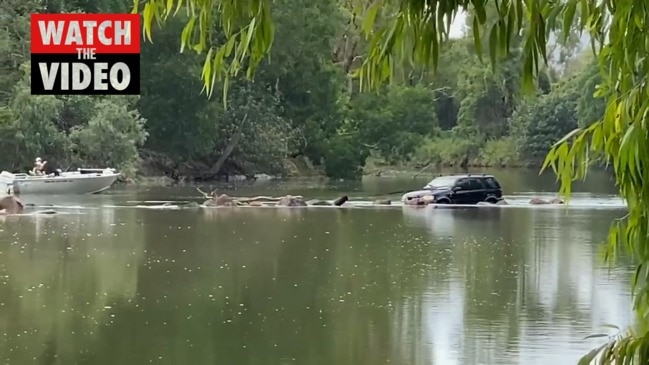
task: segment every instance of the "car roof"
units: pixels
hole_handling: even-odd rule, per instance
[[[463,178],[495,178],[494,175],[488,174],[472,174],[468,173],[470,174],[462,174],[444,175],[440,175],[435,178],[437,178],[441,177],[456,178],[456,179]]]

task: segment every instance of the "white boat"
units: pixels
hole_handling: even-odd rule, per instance
[[[93,169],[81,168],[76,171],[66,172],[62,172],[57,176],[36,176],[23,173],[11,173],[3,170],[0,174],[0,193],[14,194],[18,195],[29,194],[92,194],[101,192],[111,187],[121,174],[112,169]]]

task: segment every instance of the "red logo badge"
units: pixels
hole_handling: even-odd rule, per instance
[[[31,92],[35,95],[138,95],[140,91],[140,14],[31,14]]]

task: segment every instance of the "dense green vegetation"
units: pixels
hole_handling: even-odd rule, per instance
[[[129,11],[130,1],[101,2],[85,1],[25,1],[11,0],[2,2],[0,12],[11,16],[0,18],[0,62],[3,70],[0,82],[0,169],[14,170],[28,168],[36,154],[57,162],[63,167],[82,165],[115,166],[132,175],[137,173],[207,179],[229,174],[252,175],[256,173],[283,174],[296,173],[295,162],[306,160],[332,178],[359,178],[369,157],[380,163],[395,165],[539,166],[552,144],[579,125],[587,125],[601,116],[604,101],[593,97],[598,77],[596,63],[590,54],[577,52],[577,36],[556,46],[556,61],[542,71],[536,94],[521,93],[521,52],[514,52],[495,69],[477,58],[472,38],[452,39],[441,51],[437,73],[416,67],[397,67],[393,83],[380,88],[379,92],[359,93],[358,81],[349,76],[358,68],[368,49],[359,25],[341,3],[331,0],[280,0],[273,2],[274,42],[270,56],[260,63],[253,81],[238,76],[229,81],[227,109],[223,109],[222,94],[216,91],[211,99],[200,95],[204,56],[189,52],[180,53],[180,35],[187,19],[181,14],[152,31],[153,43],[143,42],[141,62],[141,97],[72,97],[30,96],[29,91],[29,13],[36,11]],[[212,36],[215,43],[224,36],[215,31]]]

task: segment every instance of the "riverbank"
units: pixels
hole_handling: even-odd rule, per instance
[[[221,173],[210,175],[201,175],[195,166],[191,171],[183,170],[180,165],[168,166],[162,170],[150,162],[141,164],[137,174],[132,178],[124,178],[119,182],[131,185],[146,185],[161,186],[222,183],[232,183],[286,179],[310,179],[324,182],[344,181],[340,179],[331,179],[326,176],[323,168],[315,165],[305,157],[286,158],[283,162],[284,174],[251,173],[229,166]],[[474,173],[501,174],[505,172],[522,172],[538,176],[541,171],[541,163],[532,162],[509,164],[468,163],[465,167],[451,163],[428,164],[412,163],[388,164],[383,159],[371,156],[367,160],[363,169],[362,178],[377,177],[392,177],[407,178],[430,177],[441,174]],[[593,165],[590,171],[607,171],[603,166]],[[553,171],[548,170],[543,174],[550,174],[554,177]],[[191,163],[184,163],[185,169]]]
[[[143,161],[142,167],[134,179],[123,179],[130,184],[167,185],[202,182],[200,183],[223,182],[260,181],[275,179],[310,178],[329,180],[326,176],[324,169],[320,166],[315,166],[307,157],[296,157],[283,160],[285,174],[277,175],[262,173],[246,173],[235,168],[228,168],[224,172],[210,176],[202,176],[197,172],[198,167],[189,168],[190,163],[186,163],[181,166],[172,166],[168,163],[160,165],[160,161]],[[379,158],[369,157],[364,167],[362,177],[372,176],[379,177],[399,177],[408,176],[412,177],[432,175],[443,173],[460,173],[470,171],[486,173],[494,169],[501,170],[530,170],[536,173],[540,171],[541,164],[537,163],[497,164],[492,165],[483,163],[469,163],[464,167],[452,163],[430,164],[407,163],[399,164],[388,164]]]
[[[306,180],[325,184],[335,182],[341,183],[345,181],[349,183],[360,182],[365,180],[386,179],[395,178],[400,180],[405,179],[427,179],[440,174],[457,174],[467,172],[465,169],[454,167],[437,167],[417,168],[410,166],[396,166],[369,166],[360,180],[352,180],[330,179],[316,169],[310,170],[304,168],[293,173],[282,176],[274,176],[266,174],[242,175],[221,175],[219,179],[195,181],[190,179],[175,179],[171,177],[162,175],[138,175],[134,178],[121,179],[118,184],[123,185],[146,186],[167,186],[205,184],[232,184],[271,181],[275,180],[290,181],[301,181]],[[541,169],[523,166],[507,168],[477,166],[468,168],[468,172],[477,173],[500,174],[504,172],[513,174],[538,175]]]
[[[537,163],[524,163],[505,165],[475,164],[468,164],[464,167],[449,163],[445,164],[427,164],[423,165],[419,164],[386,164],[379,161],[368,161],[364,169],[364,176],[388,177],[403,176],[421,176],[432,175],[442,173],[461,173],[473,171],[483,173],[487,173],[491,170],[529,170],[539,172],[542,165]]]

